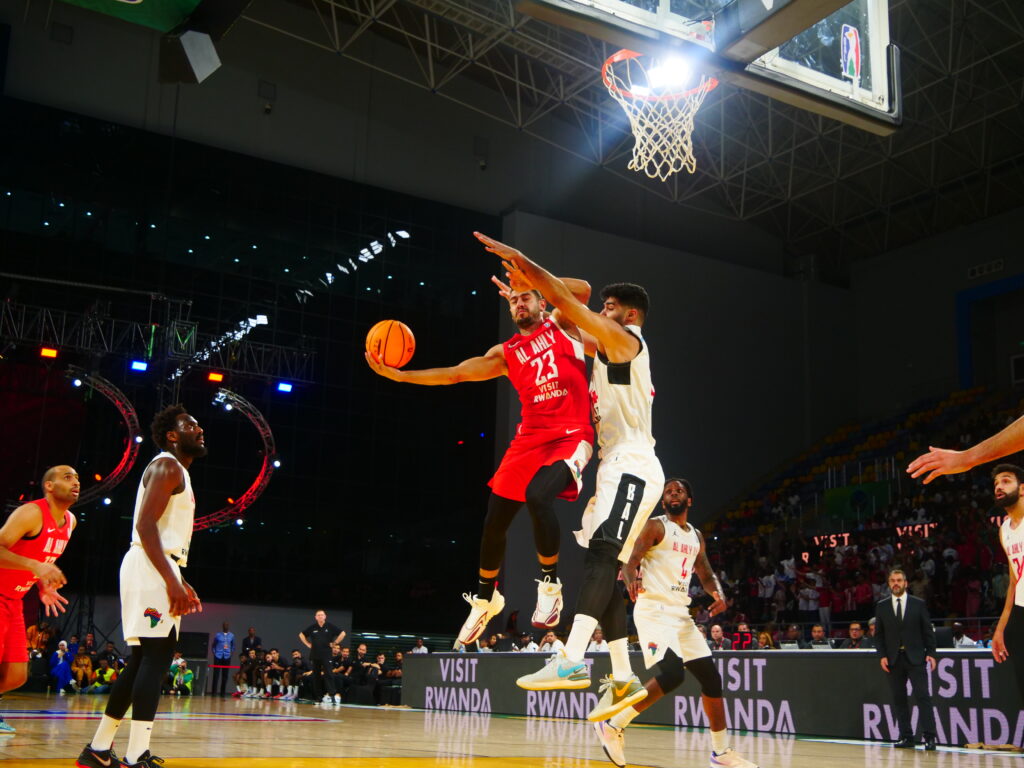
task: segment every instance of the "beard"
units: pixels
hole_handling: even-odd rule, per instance
[[[1001,508],[1006,509],[1013,506],[1018,502],[1020,495],[1020,488],[1019,487],[1012,492],[1007,493],[1001,497],[996,497],[994,500],[995,505]]]
[[[663,510],[669,515],[678,516],[682,514],[686,511],[686,504],[681,502],[668,503],[670,504],[663,503],[662,506]]]
[[[181,450],[184,455],[193,458],[201,458],[207,456],[208,450],[205,445],[201,445],[197,442],[181,443]]]
[[[515,318],[515,322],[518,328],[525,330],[537,324],[540,317],[539,313],[535,315],[527,313],[525,316]]]
[[[906,591],[906,586],[896,587],[890,588],[893,595],[897,597],[901,597]]]

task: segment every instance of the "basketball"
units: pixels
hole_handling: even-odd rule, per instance
[[[415,338],[408,326],[398,320],[382,320],[371,328],[366,338],[366,350],[377,357],[386,365],[390,367],[400,368],[410,361],[415,351]]]

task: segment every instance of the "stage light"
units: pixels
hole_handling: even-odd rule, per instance
[[[288,393],[292,392],[293,388],[292,384],[288,382],[279,382],[277,385],[277,391],[284,393]]]
[[[273,465],[276,469],[281,467],[281,462],[278,458],[273,461]]]
[[[234,504],[236,500],[228,496],[227,501],[230,504]]]
[[[58,357],[58,350],[55,348],[45,347],[40,348],[40,356],[45,358],[49,358],[53,359]]]
[[[658,89],[668,87],[680,88],[686,85],[691,75],[691,68],[687,60],[677,57],[668,57],[657,64],[648,71],[648,85],[653,89]]]
[[[130,363],[131,370],[141,372],[147,371],[148,367],[148,363],[144,361],[134,360]]]
[[[103,504],[109,506],[112,502],[112,500],[108,497],[104,497],[103,502]]]
[[[102,476],[100,474],[96,473],[95,475],[94,473],[94,480],[98,482],[102,480]]]
[[[208,375],[208,381],[218,383],[224,381],[224,374],[219,372],[210,372]]]
[[[134,439],[136,443],[141,444],[143,441],[143,437],[141,436],[136,436]]]
[[[235,521],[236,526],[242,527],[243,523],[243,519],[238,517]]]
[[[77,387],[81,387],[83,383],[81,379],[76,378],[72,381],[72,385],[77,388]]]
[[[224,405],[224,409],[225,411],[229,411],[233,410],[233,405],[230,403],[225,403]]]

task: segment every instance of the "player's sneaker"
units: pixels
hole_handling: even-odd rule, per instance
[[[342,701],[340,694],[335,694],[333,698],[333,702],[335,705],[339,705],[343,702]]]
[[[713,751],[711,752],[710,763],[710,768],[758,768],[757,764],[747,760],[740,755],[734,749],[730,748],[718,755]]]
[[[538,584],[537,595],[537,603],[532,619],[532,626],[545,629],[554,627],[558,625],[563,605],[562,592],[562,586],[560,580],[551,581],[550,576],[545,576],[544,580],[536,580]]]
[[[526,690],[583,689],[590,687],[590,674],[588,666],[582,661],[578,662],[569,660],[562,649],[551,656],[546,665],[540,670],[534,673],[517,678],[516,685]]]
[[[471,605],[471,610],[459,633],[457,640],[464,645],[468,645],[476,641],[482,633],[491,619],[501,613],[505,605],[505,599],[496,588],[490,601],[465,593],[462,598]]]
[[[597,705],[588,715],[588,721],[597,722],[609,719],[619,712],[644,699],[649,694],[634,674],[629,680],[623,681],[615,680],[609,676],[602,679],[599,691],[602,695]]]
[[[158,768],[165,763],[164,759],[154,755],[147,749],[140,757],[138,761],[132,763],[122,760],[120,764],[122,768]]]
[[[9,735],[14,734],[17,732],[15,728],[9,724],[0,716],[0,735]]]
[[[107,750],[94,750],[90,745],[86,745],[77,759],[76,764],[77,768],[120,768],[121,763],[112,748]]]
[[[593,723],[594,729],[609,760],[619,768],[623,768],[626,764],[624,753],[624,739],[623,730],[612,726],[610,722],[606,720]]]
[[[328,704],[332,703],[332,698],[330,694],[325,693],[322,699],[322,703]]]

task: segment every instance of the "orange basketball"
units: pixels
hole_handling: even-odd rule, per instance
[[[367,351],[379,358],[384,364],[390,367],[400,368],[409,362],[415,352],[415,338],[408,326],[398,320],[383,320],[374,325],[370,330],[366,338],[366,347]]]

